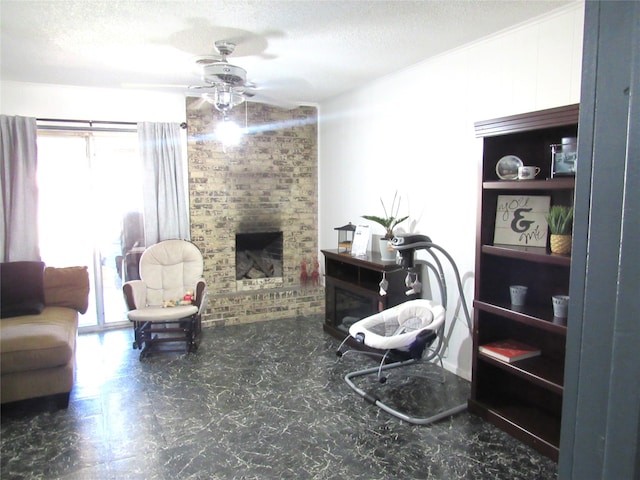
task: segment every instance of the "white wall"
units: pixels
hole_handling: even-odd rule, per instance
[[[171,94],[139,90],[107,89],[7,82],[1,82],[0,87],[0,113],[7,115],[16,115],[46,118],[82,120],[139,122],[144,121],[169,122],[184,122],[186,117],[185,97],[183,93]]]
[[[381,214],[380,197],[390,203],[396,190],[401,194],[403,203],[401,214],[410,214],[410,220],[401,225],[408,231],[427,234],[453,256],[464,278],[465,292],[470,307],[473,294],[473,276],[475,256],[476,216],[480,163],[482,159],[482,141],[474,136],[474,122],[492,118],[579,102],[584,4],[575,3],[524,24],[431,59],[322,104],[320,111],[319,140],[319,248],[335,248],[337,237],[333,228],[349,222],[363,223],[362,214]],[[460,312],[445,363],[446,368],[468,379],[471,375],[471,340]],[[449,310],[454,311],[458,297],[453,277],[449,276]],[[382,233],[381,227],[372,225],[373,233]],[[425,252],[420,252],[419,258],[427,258]]]

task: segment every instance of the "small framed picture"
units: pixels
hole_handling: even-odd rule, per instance
[[[552,157],[552,177],[565,176],[572,176],[576,174],[577,160],[577,144],[575,143],[575,139],[570,139],[574,141],[565,143],[551,145]]]
[[[358,225],[355,230],[351,251],[351,256],[362,256],[366,255],[370,234],[370,226],[366,225]]]

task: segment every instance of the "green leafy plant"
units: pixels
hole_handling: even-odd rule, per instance
[[[574,212],[572,207],[556,205],[551,207],[549,212],[546,217],[546,218],[551,234],[562,235],[570,235],[572,232],[573,216]]]
[[[401,200],[396,191],[390,210],[388,211],[382,199],[380,199],[384,213],[384,217],[373,215],[364,215],[361,217],[379,224],[385,229],[385,236],[382,238],[389,240],[394,237],[394,229],[397,225],[406,220],[409,216],[398,217]]]

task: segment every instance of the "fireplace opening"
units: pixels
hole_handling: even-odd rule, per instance
[[[283,235],[281,231],[278,232],[241,233],[236,234],[236,280],[282,277],[283,241]]]

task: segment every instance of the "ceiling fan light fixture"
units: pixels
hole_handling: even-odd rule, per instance
[[[243,135],[243,129],[234,122],[225,117],[217,126],[215,132],[216,138],[221,142],[224,147],[231,146],[235,146],[239,144]]]
[[[230,87],[225,84],[221,84],[216,87],[213,94],[214,104],[215,108],[223,113],[229,111],[233,106],[233,93]]]
[[[230,111],[234,107],[243,103],[246,99],[243,93],[236,91],[230,86],[226,84],[217,84],[213,85],[213,92],[203,94],[202,97],[208,102],[214,105],[217,110],[223,113]]]

